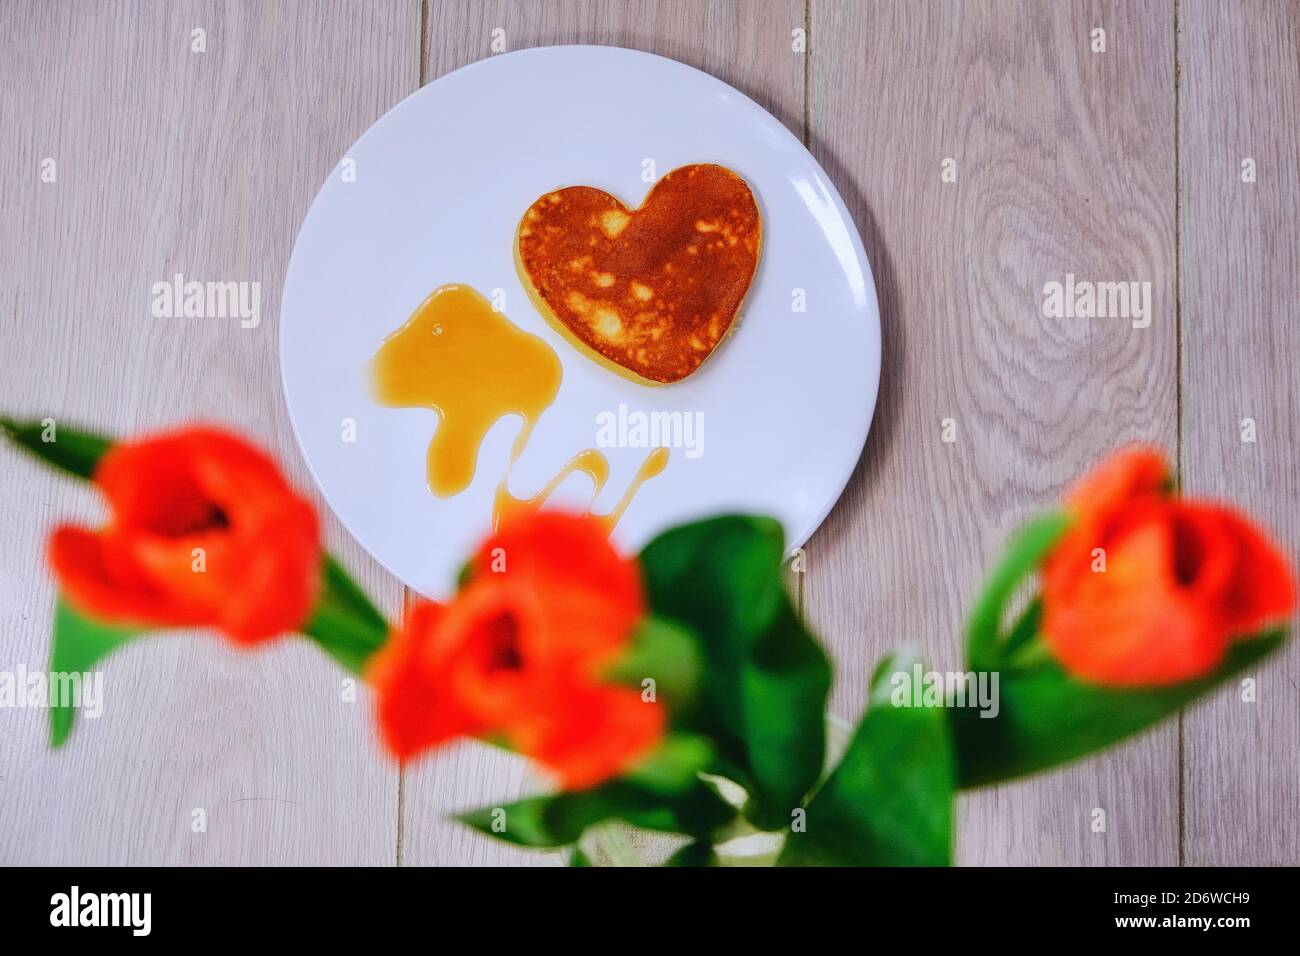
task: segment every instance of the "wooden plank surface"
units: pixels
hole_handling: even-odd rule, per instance
[[[564,43],[585,43],[624,46],[668,56],[715,74],[755,99],[799,134],[802,125],[804,62],[791,48],[791,30],[805,25],[805,8],[801,0],[764,0],[743,4],[719,0],[642,0],[614,3],[584,0],[536,3],[525,0],[433,2],[428,9],[426,79],[430,80],[475,60],[497,52]],[[450,811],[503,802],[540,788],[517,759],[472,742],[416,764],[404,771],[401,860],[407,865],[462,864],[556,864],[557,855],[528,853],[473,835],[446,817]]]
[[[1120,443],[1142,438],[1173,448],[1175,435],[1175,359],[1172,3],[854,2],[821,0],[812,5],[810,117],[814,152],[844,195],[864,236],[880,295],[884,346],[881,396],[866,453],[846,495],[808,547],[807,608],[840,662],[835,712],[851,718],[861,707],[872,666],[887,648],[917,642],[937,670],[959,668],[964,614],[1009,532],[1052,502],[1083,467]],[[1166,726],[1140,741],[1079,767],[963,798],[959,808],[960,863],[1172,863],[1177,861],[1177,728]],[[1069,274],[1092,279],[1151,281],[1155,313],[1148,329],[1120,320],[1047,319],[1042,312],[1044,284]],[[1090,30],[1107,30],[1107,52],[1091,52]],[[1092,810],[1106,811],[1107,832],[1092,833]],[[955,183],[940,176],[947,158],[956,162]],[[954,441],[943,441],[946,419]]]
[[[1180,152],[1184,480],[1190,492],[1232,500],[1274,531],[1296,564],[1300,530],[1300,374],[1295,369],[1300,350],[1300,68],[1300,6],[1286,0],[1231,4],[1185,0],[1180,4]],[[1300,648],[1294,643],[1247,677],[1255,682],[1253,703],[1239,686],[1226,687],[1211,703],[1187,713],[1184,720],[1185,862],[1190,865],[1296,864],[1300,859]]]
[[[1210,0],[911,2],[904,0],[442,0],[119,3],[100,5],[15,0],[0,6],[0,263],[0,407],[128,433],[202,416],[231,423],[273,446],[303,489],[311,487],[282,410],[275,353],[278,295],[293,238],[316,188],[361,131],[419,84],[501,49],[574,42],[614,44],[660,53],[705,69],[749,94],[805,139],[840,189],[864,236],[880,294],[884,340],[882,391],[867,451],[843,500],[807,548],[807,573],[794,585],[837,660],[836,714],[858,713],[872,664],[893,645],[916,642],[940,670],[959,664],[962,618],[1005,537],[1107,449],[1140,438],[1179,452],[1189,489],[1232,498],[1267,522],[1294,553],[1300,530],[1294,311],[1300,258],[1300,12],[1287,0],[1224,5]],[[0,863],[546,863],[556,857],[517,852],[448,821],[451,811],[506,800],[539,786],[523,763],[471,742],[397,772],[376,751],[369,701],[342,702],[337,668],[297,642],[242,656],[209,637],[163,637],[122,651],[105,666],[106,715],[84,724],[64,753],[47,754],[43,711],[0,712]],[[1296,701],[1300,651],[1259,670],[1255,704],[1234,688],[1173,724],[1091,762],[961,800],[960,863],[1293,863],[1300,858],[1300,723]],[[101,515],[93,495],[8,456],[0,475],[0,668],[44,666],[53,589],[36,556],[52,521]],[[260,282],[262,323],[255,330],[221,319],[157,320],[150,313],[149,287],[179,271],[194,279]],[[1042,286],[1065,277],[1152,283],[1152,323],[1044,317]],[[392,614],[403,593],[327,516],[330,543]],[[794,29],[807,29],[810,55],[790,49]],[[207,833],[191,833],[192,810],[208,811]],[[1241,182],[1243,159],[1256,160],[1256,182]],[[206,53],[192,53],[193,29],[205,29]],[[1094,28],[1106,29],[1106,52],[1091,50]],[[1255,421],[1256,442],[1240,441],[1244,418]],[[45,159],[55,160],[56,182],[41,182]],[[1095,809],[1106,811],[1106,832],[1092,831]]]
[[[0,320],[4,350],[0,408],[128,434],[200,418],[228,423],[273,447],[301,488],[312,488],[283,411],[276,350],[278,295],[291,245],[314,192],[355,137],[417,83],[418,9],[413,3],[81,3],[30,1],[0,5],[0,92],[3,117]],[[82,723],[66,750],[49,754],[44,711],[5,709],[0,720],[0,864],[391,863],[396,840],[396,772],[377,752],[368,701],[344,702],[338,669],[303,641],[243,654],[204,635],[157,637],[125,649],[104,665],[105,715]],[[47,528],[62,518],[101,519],[94,496],[4,450],[0,497],[5,537],[0,557],[0,667],[45,668],[53,590],[41,558]],[[260,282],[261,322],[245,330],[236,319],[157,319],[151,313],[151,285],[179,273],[203,281]],[[399,588],[327,517],[328,541],[389,611],[397,608]],[[193,810],[206,811],[207,832],[192,832]],[[206,52],[192,52],[194,29],[205,30]],[[45,158],[55,160],[56,181],[40,179]]]

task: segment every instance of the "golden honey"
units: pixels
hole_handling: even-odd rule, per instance
[[[574,457],[549,480],[538,493],[529,498],[517,498],[508,491],[508,480],[503,480],[498,487],[495,495],[492,520],[493,531],[499,529],[504,521],[522,512],[540,509],[564,480],[572,474],[581,473],[589,477],[593,486],[592,501],[598,497],[608,481],[609,465],[605,455],[594,449],[586,449]],[[643,484],[663,472],[669,457],[667,448],[654,448],[648,454],[620,500],[610,512],[602,514],[593,512],[587,512],[601,522],[607,533],[613,530]]]
[[[427,452],[427,483],[434,496],[448,498],[464,490],[473,480],[482,441],[493,425],[505,416],[518,415],[524,422],[511,450],[511,466],[523,451],[541,414],[556,400],[563,372],[554,350],[542,339],[518,328],[472,287],[450,283],[432,291],[403,326],[385,340],[370,362],[375,400],[389,407],[429,408],[440,418]],[[497,487],[491,518],[494,530],[512,515],[541,508],[569,474],[583,473],[592,481],[594,502],[608,482],[609,464],[602,452],[587,448],[568,462],[533,497],[517,498],[508,491],[509,468]],[[628,508],[640,487],[665,469],[668,458],[667,448],[652,448],[617,505],[608,513],[594,515],[610,532]]]
[[[473,288],[452,283],[438,288],[417,308],[407,323],[387,338],[372,360],[374,393],[379,403],[394,407],[420,407],[435,410],[440,420],[427,453],[428,486],[434,495],[446,498],[466,489],[473,478],[483,437],[498,420],[508,415],[519,415],[524,423],[512,450],[512,461],[521,453],[538,418],[557,396],[563,372],[558,357],[544,340],[518,328]]]

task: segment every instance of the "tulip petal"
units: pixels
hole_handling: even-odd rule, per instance
[[[643,607],[638,567],[615,552],[594,520],[552,512],[521,516],[483,545],[475,561],[475,572],[449,605],[434,611],[422,604],[374,661],[370,670],[380,696],[380,721],[387,746],[403,758],[460,735],[500,739],[551,769],[565,788],[588,788],[622,772],[654,747],[664,732],[665,717],[659,704],[642,702],[639,691],[604,682],[603,670],[628,644]]]
[[[377,695],[378,721],[383,741],[389,751],[400,760],[408,759],[422,751],[464,734],[478,733],[482,728],[455,709],[439,684],[440,673],[422,666],[445,608],[432,602],[420,602],[409,610],[403,627],[392,635],[387,643],[371,660],[367,669],[367,676]]]
[[[1220,598],[1221,613],[1226,629],[1235,636],[1247,636],[1291,614],[1296,607],[1296,586],[1288,561],[1276,544],[1245,517],[1230,509],[1212,505],[1187,506],[1214,516],[1235,543],[1235,561]]]
[[[93,476],[112,509],[112,519],[92,547],[84,536],[51,542],[56,571],[73,599],[89,616],[150,626],[207,625],[217,627],[238,644],[253,644],[304,625],[316,600],[320,581],[320,529],[313,506],[294,492],[269,456],[235,435],[214,428],[196,427],[111,447],[99,461]]]
[[[558,586],[580,588],[588,593],[588,600],[597,603],[619,629],[628,631],[644,612],[643,589],[637,565],[619,555],[609,542],[604,529],[593,518],[551,510],[521,514],[483,544],[475,561],[476,575],[499,574],[532,578],[542,589]]]
[[[505,728],[506,735],[517,748],[542,763],[555,775],[560,786],[568,790],[585,789],[623,772],[652,750],[662,736],[666,720],[662,707],[656,703],[644,701],[638,691],[630,688],[608,687],[555,688],[556,709],[550,712],[523,715]]]
[[[51,566],[69,602],[84,614],[93,619],[123,624],[146,626],[150,625],[179,626],[197,623],[201,615],[174,603],[167,595],[145,587],[124,587],[120,575],[114,575],[100,535],[76,527],[64,526],[55,529],[50,538],[48,554]]]
[[[1152,448],[1135,446],[1116,453],[1081,479],[1064,497],[1068,508],[1083,517],[1104,513],[1128,501],[1138,498],[1162,495],[1169,478],[1169,469],[1163,454]]]
[[[1043,631],[1046,641],[1066,669],[1085,680],[1116,686],[1164,685],[1196,677],[1217,665],[1227,647],[1219,621],[1205,601],[1174,578],[1174,535],[1166,508],[1144,509],[1142,520],[1130,522],[1123,536],[1109,545],[1104,570],[1093,570],[1092,564],[1056,565],[1045,583]]]

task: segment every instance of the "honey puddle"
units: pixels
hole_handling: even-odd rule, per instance
[[[406,324],[387,338],[371,361],[375,394],[379,403],[394,407],[424,407],[436,411],[441,419],[427,451],[428,488],[437,497],[449,497],[463,491],[472,481],[482,440],[493,425],[505,415],[520,415],[524,424],[512,447],[511,462],[522,452],[541,413],[552,404],[559,390],[562,372],[558,357],[545,341],[516,327],[478,292],[467,286],[451,284],[436,289],[416,310]]]
[[[437,412],[440,421],[427,450],[427,479],[430,492],[443,499],[462,492],[473,480],[482,441],[495,422],[508,415],[519,415],[524,423],[511,448],[510,467],[522,453],[541,414],[556,400],[563,372],[557,355],[544,340],[518,328],[472,287],[449,283],[434,290],[403,325],[383,342],[370,363],[375,400],[388,407],[427,408]],[[608,482],[609,464],[602,452],[587,448],[572,459],[532,498],[517,498],[508,491],[509,466],[495,493],[492,518],[494,531],[505,518],[520,512],[539,508],[570,474],[584,473],[593,481],[593,502]],[[663,471],[668,461],[667,448],[652,449],[618,503],[610,513],[594,515],[611,532],[643,484]]]

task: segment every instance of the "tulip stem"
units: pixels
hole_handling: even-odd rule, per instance
[[[1008,669],[1019,670],[1031,670],[1049,662],[1053,659],[1050,649],[1042,639],[1040,632],[1009,653],[1006,658],[1005,664]]]
[[[301,631],[350,672],[362,677],[369,658],[386,643],[389,631],[387,622],[365,593],[353,580],[337,559],[327,553],[323,559],[321,591],[317,604]]]

